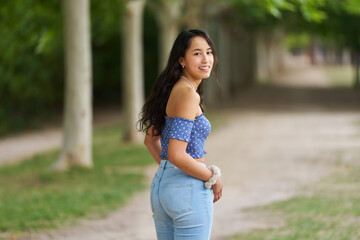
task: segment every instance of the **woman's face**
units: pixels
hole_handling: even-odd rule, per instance
[[[189,48],[185,51],[185,56],[180,58],[179,61],[182,66],[184,66],[183,70],[186,75],[194,80],[200,80],[205,78],[209,78],[213,66],[214,58],[211,48],[207,42],[203,37],[198,36],[191,39],[191,43]]]

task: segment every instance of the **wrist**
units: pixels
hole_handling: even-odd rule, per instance
[[[217,179],[214,185],[221,184],[221,178],[220,177],[218,178]]]
[[[208,181],[206,182],[205,183],[205,188],[211,188],[217,181],[220,177],[221,176],[221,172],[219,168],[213,165],[209,166],[208,169],[212,171],[212,175]]]

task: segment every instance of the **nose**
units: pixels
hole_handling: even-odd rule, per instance
[[[208,63],[209,61],[209,57],[211,57],[207,54],[204,54],[203,57],[202,61],[204,62],[202,63]]]

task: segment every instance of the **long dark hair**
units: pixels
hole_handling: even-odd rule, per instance
[[[183,72],[182,67],[179,62],[179,57],[185,57],[185,52],[190,46],[192,38],[199,36],[204,38],[212,49],[212,51],[214,58],[214,64],[213,68],[216,75],[217,71],[217,66],[218,60],[216,56],[214,45],[208,34],[201,30],[195,29],[194,29],[181,32],[176,39],[172,47],[166,68],[159,75],[150,95],[142,108],[140,115],[140,120],[138,121],[139,127],[139,131],[146,133],[151,125],[153,126],[153,130],[152,134],[156,136],[160,135],[165,124],[166,107],[172,88],[179,79]],[[200,96],[200,107],[203,109],[202,105],[203,101],[203,80],[198,87],[197,91]]]

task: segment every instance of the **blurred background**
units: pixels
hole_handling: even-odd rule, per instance
[[[144,93],[147,97],[159,71],[163,68],[173,40],[182,29],[199,28],[208,31],[216,45],[220,61],[219,78],[221,91],[213,81],[208,84],[206,101],[211,105],[238,95],[245,89],[260,85],[271,85],[280,81],[276,77],[290,65],[320,66],[330,77],[331,82],[325,83],[315,79],[311,80],[303,79],[303,85],[353,88],[359,85],[359,0],[338,1],[334,0],[302,1],[292,0],[268,1],[229,0],[203,1],[179,0],[175,1],[149,0],[139,7],[142,12],[139,16],[142,22],[141,45],[137,47],[143,50],[142,66],[133,66],[143,70]],[[64,58],[64,17],[62,13],[61,1],[41,1],[3,0],[1,4],[1,52],[0,61],[1,83],[0,134],[2,135],[28,128],[37,127],[50,120],[58,119],[63,110],[65,77]],[[88,9],[91,33],[92,75],[92,104],[95,109],[107,106],[121,107],[123,102],[122,93],[123,84],[122,63],[125,50],[121,47],[124,36],[124,21],[127,1],[102,1],[92,0]],[[222,91],[221,99],[217,93]]]
[[[241,196],[243,200],[226,202],[218,207],[224,212],[215,219],[214,239],[225,239],[224,231],[229,235],[259,226],[251,223],[253,215],[235,214],[234,206],[240,209],[290,198],[300,183],[312,183],[327,175],[318,163],[324,160],[328,164],[335,164],[350,180],[346,180],[352,190],[358,186],[359,175],[351,170],[358,169],[359,144],[360,79],[360,0],[120,0],[112,1],[90,0],[66,0],[60,1],[38,0],[1,0],[0,7],[0,164],[5,166],[0,168],[0,239],[16,239],[19,234],[57,227],[70,219],[111,211],[125,203],[132,193],[147,188],[146,168],[154,163],[142,143],[143,137],[135,127],[139,112],[157,77],[166,64],[170,49],[177,35],[184,29],[200,28],[209,33],[215,45],[219,63],[218,75],[205,80],[205,106],[215,130],[214,137],[210,137],[208,147],[209,161],[223,166],[230,196],[236,199]],[[314,206],[318,210],[313,217],[324,213],[321,209],[331,209],[334,203],[339,203],[339,212],[326,214],[324,230],[299,228],[285,230],[279,234],[289,240],[288,232],[300,233],[291,239],[312,239],[300,234],[309,230],[308,236],[321,236],[315,239],[359,239],[359,207],[354,207],[359,196],[345,194],[330,189],[328,205]],[[351,216],[351,229],[332,234],[331,216],[345,214]],[[117,233],[123,232],[122,239],[150,239],[147,234],[154,229],[130,232],[131,226],[124,225]],[[302,203],[291,202],[283,204],[290,211],[302,207]],[[72,233],[78,239],[92,229],[102,232],[92,225],[79,235]],[[226,161],[219,163],[226,149],[231,149]],[[56,232],[57,239],[71,239],[64,233]],[[256,234],[254,239],[265,239],[269,232]],[[233,239],[253,239],[249,236],[233,235]],[[262,215],[265,226],[271,226],[270,220]],[[49,235],[41,235],[33,239],[48,239]],[[135,208],[140,210],[145,194]],[[127,216],[145,216],[130,211]],[[130,218],[129,223],[136,224],[139,218]],[[236,166],[231,161],[236,161],[239,155],[241,159]],[[332,198],[346,195],[347,199]],[[299,212],[293,219],[301,219]],[[345,165],[336,165],[345,160]],[[254,223],[260,218],[256,214]],[[264,182],[269,184],[265,191]],[[335,238],[339,234],[345,238]]]

